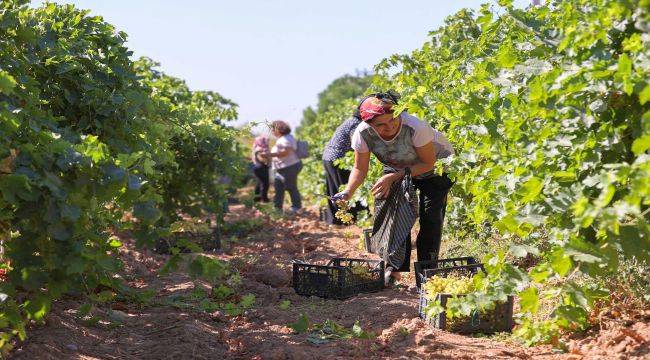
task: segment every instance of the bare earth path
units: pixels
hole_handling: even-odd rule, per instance
[[[10,357],[16,359],[313,359],[342,359],[347,358],[370,359],[440,359],[581,358],[581,356],[557,354],[547,347],[526,348],[485,338],[473,338],[430,329],[417,316],[417,296],[412,289],[386,290],[341,301],[302,297],[295,294],[290,283],[290,260],[296,258],[322,263],[332,256],[367,257],[371,256],[357,249],[359,231],[326,226],[318,222],[314,211],[293,219],[273,220],[255,210],[235,205],[228,216],[230,221],[263,215],[266,223],[243,239],[226,244],[224,251],[214,256],[234,261],[243,278],[238,294],[255,294],[255,306],[239,317],[228,317],[220,311],[208,313],[195,309],[184,309],[167,305],[140,306],[136,304],[116,302],[95,308],[96,313],[110,320],[89,324],[74,315],[83,302],[79,299],[66,299],[56,303],[44,326],[35,326],[28,330],[28,340],[17,345]],[[124,238],[125,247],[122,252],[132,286],[155,290],[154,304],[178,295],[186,295],[192,290],[192,281],[182,271],[161,277],[156,272],[164,263],[166,256],[135,250],[129,238]],[[339,340],[319,345],[308,342],[305,334],[295,335],[287,325],[296,321],[303,311],[314,324],[330,319],[350,328],[357,319],[364,330],[378,334],[375,340]],[[284,311],[279,304],[290,300],[290,306]]]

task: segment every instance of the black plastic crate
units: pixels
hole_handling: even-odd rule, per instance
[[[319,265],[303,263],[298,261],[293,261],[293,286],[296,293],[300,295],[309,296],[315,296],[334,299],[345,299],[360,293],[381,291],[384,286],[384,262],[380,260],[352,259],[347,258],[334,258],[329,261],[327,265]],[[369,278],[352,273],[352,267],[356,265],[360,265],[368,267]]]
[[[426,322],[435,328],[451,332],[463,334],[482,333],[489,334],[499,332],[511,332],[514,325],[513,316],[513,307],[514,301],[512,296],[508,296],[506,303],[496,303],[493,310],[476,311],[470,316],[455,318],[450,321],[444,312],[432,317],[427,317],[424,310],[429,303],[440,299],[440,305],[445,308],[449,298],[453,297],[453,295],[447,294],[438,294],[435,300],[430,300],[426,298],[423,291],[421,291],[419,309],[420,317]]]
[[[431,300],[427,298],[424,289],[420,289],[420,298],[418,310],[420,317],[427,323],[436,328],[443,330],[462,334],[481,333],[510,332],[514,326],[513,313],[513,308],[514,300],[512,296],[508,297],[506,302],[495,304],[493,309],[473,312],[472,315],[453,319],[448,319],[444,311],[432,317],[427,316],[425,309],[431,302],[440,301],[440,305],[445,308],[449,299],[455,295],[448,294],[438,294],[435,299]],[[444,277],[452,273],[472,275],[479,271],[484,271],[482,264],[473,264],[440,269],[425,269],[421,280],[423,281],[435,275]]]
[[[421,279],[423,275],[424,270],[431,269],[442,269],[455,267],[469,265],[478,264],[478,261],[473,257],[456,257],[458,258],[438,259],[439,260],[420,261],[414,262],[415,273],[416,281],[416,285],[418,289],[420,289]],[[472,272],[475,273],[476,271]]]
[[[160,254],[170,254],[172,248],[178,246],[181,250],[181,252],[191,252],[188,248],[179,245],[179,241],[182,239],[186,240],[191,243],[197,245],[206,251],[210,251],[219,250],[221,247],[220,237],[218,232],[214,231],[210,233],[197,233],[185,231],[186,232],[173,232],[171,236],[158,239],[155,244],[154,251]]]
[[[372,252],[371,245],[371,241],[372,233],[373,229],[371,228],[365,228],[367,229],[363,229],[364,245],[364,250],[367,252]]]

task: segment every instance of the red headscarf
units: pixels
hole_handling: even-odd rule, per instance
[[[388,113],[392,110],[393,105],[378,98],[374,97],[369,97],[362,102],[359,108],[359,114],[362,121],[368,121],[378,116]]]

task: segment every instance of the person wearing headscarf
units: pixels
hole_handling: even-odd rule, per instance
[[[252,152],[253,172],[256,180],[254,201],[259,202],[269,202],[268,194],[269,186],[269,167],[267,154],[269,151],[269,144],[267,136],[257,136],[254,140],[252,147]]]
[[[438,175],[434,170],[435,161],[453,154],[453,148],[443,134],[433,128],[427,123],[405,112],[397,113],[392,110],[400,96],[391,91],[385,93],[372,94],[361,101],[358,108],[362,122],[354,132],[351,145],[355,153],[355,163],[345,189],[333,198],[348,200],[366,178],[371,152],[384,165],[384,175],[377,180],[371,190],[376,198],[372,240],[373,246],[378,246],[380,254],[387,262],[385,282],[389,282],[400,279],[400,272],[410,272],[410,256],[411,250],[410,231],[418,215],[415,211],[414,189],[419,190],[419,218],[420,228],[416,241],[418,261],[437,259],[440,248],[442,229],[448,193],[453,183],[446,174]],[[385,205],[388,199],[393,211]]]

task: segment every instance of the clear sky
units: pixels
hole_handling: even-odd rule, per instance
[[[144,55],[160,62],[163,72],[185,79],[192,90],[214,90],[239,104],[239,122],[285,119],[294,125],[299,123],[303,108],[315,104],[317,94],[336,78],[347,73],[353,74],[358,70],[370,69],[383,58],[395,53],[406,53],[421,46],[426,39],[428,32],[440,26],[445,18],[463,7],[478,8],[480,4],[490,0],[335,0],[325,1],[293,0],[259,1],[245,0],[54,0],[58,3],[72,3],[81,8],[90,9],[92,15],[100,15],[128,35],[128,45],[136,56]],[[528,4],[528,0],[519,0],[519,4]]]

